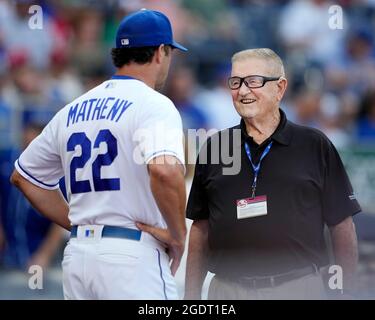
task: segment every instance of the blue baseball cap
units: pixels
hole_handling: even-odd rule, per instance
[[[116,48],[146,47],[149,46],[158,46],[162,44],[168,45],[186,52],[187,49],[173,40],[173,36],[171,24],[168,18],[162,13],[157,11],[143,9],[127,16],[122,20],[118,28],[116,36]]]

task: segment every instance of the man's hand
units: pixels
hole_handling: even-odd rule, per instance
[[[185,243],[185,239],[181,239],[177,240],[172,237],[168,229],[164,229],[147,225],[140,223],[136,223],[137,227],[142,231],[146,232],[150,234],[157,239],[162,242],[167,246],[168,250],[167,252],[170,258],[171,262],[171,267],[170,265],[172,275],[174,276],[180,264],[181,260],[184,250]]]
[[[37,265],[41,267],[43,270],[49,267],[50,263],[50,259],[51,257],[46,254],[45,254],[42,252],[38,252],[31,256],[31,257],[28,262],[28,268],[33,265]]]
[[[63,229],[59,226],[55,224],[51,224],[49,231],[41,244],[38,249],[30,258],[28,262],[28,266],[34,265],[38,265],[43,268],[47,268],[55,255],[57,251],[63,240]]]

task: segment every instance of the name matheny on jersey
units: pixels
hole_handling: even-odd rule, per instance
[[[67,118],[67,122],[66,126],[69,127],[69,125],[74,124],[78,122],[100,120],[108,120],[118,122],[128,107],[134,103],[127,100],[113,97],[103,97],[101,98],[93,98],[86,100],[84,100],[70,106]]]

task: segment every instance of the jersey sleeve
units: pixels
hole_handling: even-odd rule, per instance
[[[348,176],[340,157],[335,147],[330,141],[326,141],[325,145],[325,173],[322,199],[323,211],[323,217],[328,226],[333,226],[341,222],[346,218],[355,214],[361,211],[361,208],[357,200]]]
[[[163,155],[170,155],[176,157],[181,164],[185,164],[182,121],[179,113],[172,102],[168,98],[164,97],[163,98],[148,104],[145,111],[143,111],[138,120],[137,132],[140,149],[144,163],[149,163],[154,158]]]
[[[23,177],[35,185],[44,189],[50,190],[59,189],[59,180],[64,175],[61,161],[58,150],[58,145],[56,135],[56,130],[55,126],[57,122],[56,116],[44,129],[40,135],[34,139],[15,162],[15,168]]]

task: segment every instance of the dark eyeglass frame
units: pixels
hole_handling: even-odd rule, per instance
[[[239,89],[242,85],[242,83],[246,83],[244,84],[249,88],[253,89],[254,88],[260,88],[264,86],[267,82],[272,81],[276,81],[281,79],[282,77],[283,76],[275,77],[270,77],[258,75],[251,75],[244,77],[240,77],[236,76],[228,78],[228,83],[227,81],[228,86],[231,90],[235,90]],[[249,86],[248,81],[247,83],[246,79],[249,78],[252,77],[257,77],[262,78],[263,82],[262,85],[258,86]],[[238,86],[232,87],[230,85],[230,81],[233,79],[239,79],[240,81]]]

